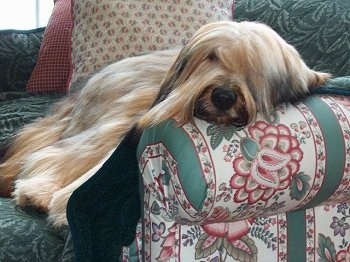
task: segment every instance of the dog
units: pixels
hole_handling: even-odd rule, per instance
[[[32,205],[38,209],[48,213],[48,221],[58,227],[67,223],[65,212],[68,199],[74,190],[95,174],[130,130],[136,130],[134,135],[138,137],[145,128],[158,124],[168,119],[174,119],[179,126],[198,118],[220,125],[233,125],[244,127],[254,122],[258,111],[268,116],[272,114],[277,104],[296,102],[308,94],[309,89],[324,84],[331,76],[327,73],[314,71],[307,66],[294,47],[285,42],[276,32],[266,25],[258,22],[243,22],[222,21],[206,24],[180,49],[165,50],[126,59],[111,64],[92,76],[81,90],[56,103],[48,115],[26,126],[15,136],[0,166],[0,195],[5,196],[13,196],[19,206]]]

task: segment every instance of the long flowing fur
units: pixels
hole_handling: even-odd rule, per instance
[[[32,204],[46,212],[53,193],[67,185],[98,164],[109,151],[116,147],[124,135],[138,120],[150,106],[159,90],[159,86],[165,73],[178,53],[178,50],[169,50],[124,60],[109,66],[91,78],[81,92],[65,99],[57,104],[49,115],[36,121],[19,132],[5,156],[5,162],[0,165],[0,185],[2,195],[6,195],[14,189],[13,195],[19,205]]]
[[[127,59],[114,63],[92,76],[81,91],[66,98],[56,104],[50,114],[25,127],[18,133],[0,166],[0,195],[12,195],[20,206],[29,204],[49,213],[49,219],[54,225],[59,226],[66,223],[65,210],[69,197],[74,190],[95,173],[129,130],[134,126],[140,133],[145,128],[171,118],[175,119],[180,125],[193,121],[194,116],[223,125],[235,124],[245,126],[253,122],[258,111],[269,115],[278,103],[293,102],[308,94],[308,89],[322,84],[331,76],[325,73],[317,72],[307,67],[295,49],[284,41],[279,35],[270,28],[260,23],[248,22],[239,23],[225,21],[212,23],[202,27],[181,50],[167,50]],[[235,98],[230,107],[224,110],[216,104],[213,91],[222,89],[229,93]]]

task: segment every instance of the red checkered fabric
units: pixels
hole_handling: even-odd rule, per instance
[[[59,92],[64,93],[68,92],[70,78],[72,69],[71,62],[71,35],[73,23],[72,21],[71,4],[71,0],[56,0],[52,13],[45,31],[36,66],[31,76],[26,85],[26,90],[29,92]]]

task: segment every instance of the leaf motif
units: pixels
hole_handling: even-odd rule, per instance
[[[237,129],[235,126],[231,125],[232,126],[224,126],[222,127],[223,133],[224,138],[229,141],[231,140],[233,136]]]
[[[207,135],[210,136],[210,142],[211,148],[215,150],[221,143],[223,140],[224,136],[220,127],[216,125],[209,125],[207,129]]]
[[[227,254],[236,260],[242,262],[256,262],[257,260],[257,256],[258,250],[253,239],[252,239],[247,236],[243,236],[241,239],[237,240],[234,242],[230,242],[227,240],[225,238],[223,244],[226,249],[227,253]]]
[[[156,215],[160,215],[160,208],[159,204],[155,201],[154,201],[151,206],[151,213]]]
[[[309,181],[311,180],[310,176],[309,176],[303,173],[305,172],[301,172],[296,175],[296,176],[292,178],[290,188],[290,197],[298,201],[302,200],[303,198],[309,190],[310,189],[310,185]]]
[[[320,257],[320,261],[336,261],[336,252],[334,244],[330,238],[322,234],[319,234],[318,241],[318,246],[316,249],[317,253]]]
[[[273,233],[268,230],[264,229],[263,227],[257,226],[253,226],[250,230],[250,235],[256,239],[258,239],[264,242],[265,244],[269,245],[276,243],[276,238]]]
[[[207,136],[210,136],[210,144],[212,148],[214,150],[222,143],[223,139],[225,139],[229,141],[231,140],[234,134],[237,129],[236,127],[232,125],[230,126],[221,126],[212,124],[207,127]]]
[[[250,138],[242,138],[240,142],[240,148],[243,156],[247,161],[251,162],[257,157],[260,147],[260,145],[254,140]]]
[[[217,238],[213,236],[208,235],[207,233],[203,233],[199,238],[199,239],[195,247],[196,251],[195,252],[195,258],[197,259],[206,258],[211,255],[215,253],[221,247],[223,240],[222,238]]]

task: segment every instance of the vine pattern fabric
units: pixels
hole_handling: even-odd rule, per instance
[[[317,70],[330,72],[335,76],[350,76],[350,61],[349,57],[350,43],[350,0],[327,0],[323,1],[317,0],[248,0],[235,0],[235,10],[234,17],[236,21],[246,20],[259,21],[267,24],[279,33],[287,42],[296,47],[306,61],[307,65]]]

